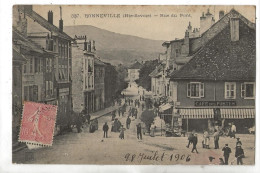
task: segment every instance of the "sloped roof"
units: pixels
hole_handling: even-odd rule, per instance
[[[139,62],[137,61],[128,68],[130,69],[141,69],[143,65]]]
[[[161,75],[161,73],[165,66],[164,64],[161,64],[157,66],[149,75],[151,77],[157,77]]]
[[[44,50],[39,46],[35,43],[29,39],[27,38],[14,27],[13,28],[13,38],[15,42],[16,40],[17,44],[21,45],[23,49],[27,49],[26,50],[35,52],[40,53],[44,53]]]
[[[94,65],[97,66],[95,65],[102,66],[106,66],[106,64],[100,60],[96,58],[94,58]]]
[[[18,52],[18,50],[17,50],[13,47],[12,51],[13,49],[13,61],[17,61],[22,62],[26,61],[26,59],[23,55]]]
[[[54,25],[50,23],[44,18],[34,11],[32,10],[24,10],[25,14],[32,19],[48,30],[52,32],[53,32],[54,36],[56,34],[57,36],[62,38],[65,39],[69,40],[73,40],[73,38],[72,38],[64,32],[61,32],[58,27],[57,27]]]
[[[196,53],[193,58],[178,71],[174,71],[171,75],[171,79],[192,79],[215,80],[251,80],[255,79],[256,74],[256,56],[255,51],[256,47],[255,43],[256,36],[254,27],[249,26],[247,22],[243,19],[239,18],[239,41],[233,42],[230,39],[230,26],[228,25],[218,34],[214,36],[211,40]]]

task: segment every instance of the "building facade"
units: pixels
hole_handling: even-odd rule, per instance
[[[113,102],[117,94],[118,87],[117,85],[118,73],[115,68],[115,66],[114,66],[109,63],[105,63],[106,67],[105,65],[104,83],[105,81],[105,105],[103,106],[108,107],[113,105]]]
[[[58,105],[58,109],[56,125],[58,131],[70,127],[72,106],[71,101],[71,64],[72,62],[71,45],[72,38],[65,33],[63,31],[62,9],[60,9],[60,13],[59,28],[53,25],[53,11],[48,11],[48,21],[33,10],[31,5],[22,5],[20,6],[14,6],[14,16],[17,11],[17,27],[20,32],[37,45],[41,49],[48,53],[48,57],[43,60],[39,59],[37,56],[31,57],[24,67],[25,76],[24,80],[31,80],[26,82],[32,81],[37,82],[44,80],[44,84],[37,90],[36,87],[31,85],[27,87],[24,87],[24,99],[27,100],[28,96],[31,101],[37,101],[36,97],[39,95],[39,97],[44,98],[43,102],[47,104],[53,104]],[[34,78],[30,73],[34,72]],[[45,92],[41,89],[44,88]]]
[[[255,86],[256,64],[256,52],[255,54],[256,43],[255,24],[249,21],[235,10],[231,10],[231,12],[219,20],[214,26],[221,28],[218,33],[195,54],[189,62],[185,64],[182,68],[171,75],[172,87],[174,94],[173,101],[177,103],[174,109],[173,116],[179,116],[182,121],[182,125],[183,129],[201,131],[205,129],[213,129],[217,126],[225,127],[232,122],[237,126],[237,132],[245,132],[245,129],[253,126],[255,122]]]
[[[72,93],[73,109],[74,113],[78,114],[82,112],[84,110],[88,113],[90,113],[94,111],[94,67],[95,47],[94,42],[90,40],[89,39],[88,41],[86,36],[75,36],[75,40],[72,45],[73,60],[72,61],[72,78],[74,79],[72,83]]]
[[[139,79],[139,72],[142,66],[142,64],[140,62],[136,61],[135,62],[135,63],[131,65],[128,69],[128,78],[130,82],[130,83],[135,82],[135,80]]]
[[[106,66],[100,59],[96,58],[94,60],[94,95],[94,111],[98,111],[102,109],[104,109],[105,105],[105,66]]]

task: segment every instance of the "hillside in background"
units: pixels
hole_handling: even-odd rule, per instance
[[[125,65],[129,65],[135,61],[136,58],[139,61],[143,61],[150,60],[158,58],[159,53],[163,52],[163,48],[162,45],[163,41],[146,39],[134,36],[115,33],[89,25],[79,25],[75,26],[65,26],[64,31],[73,38],[76,35],[86,35],[88,39],[95,40],[96,44],[97,54],[100,58],[106,62],[109,62],[116,65],[121,63]]]

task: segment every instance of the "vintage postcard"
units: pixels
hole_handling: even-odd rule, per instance
[[[12,164],[54,164],[99,165],[255,165],[255,122],[256,112],[255,108],[256,90],[256,5],[229,6],[211,5],[204,6],[154,5],[13,5],[12,38],[12,145]]]

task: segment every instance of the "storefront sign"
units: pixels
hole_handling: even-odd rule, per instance
[[[195,101],[195,106],[236,106],[236,102],[234,101]]]

